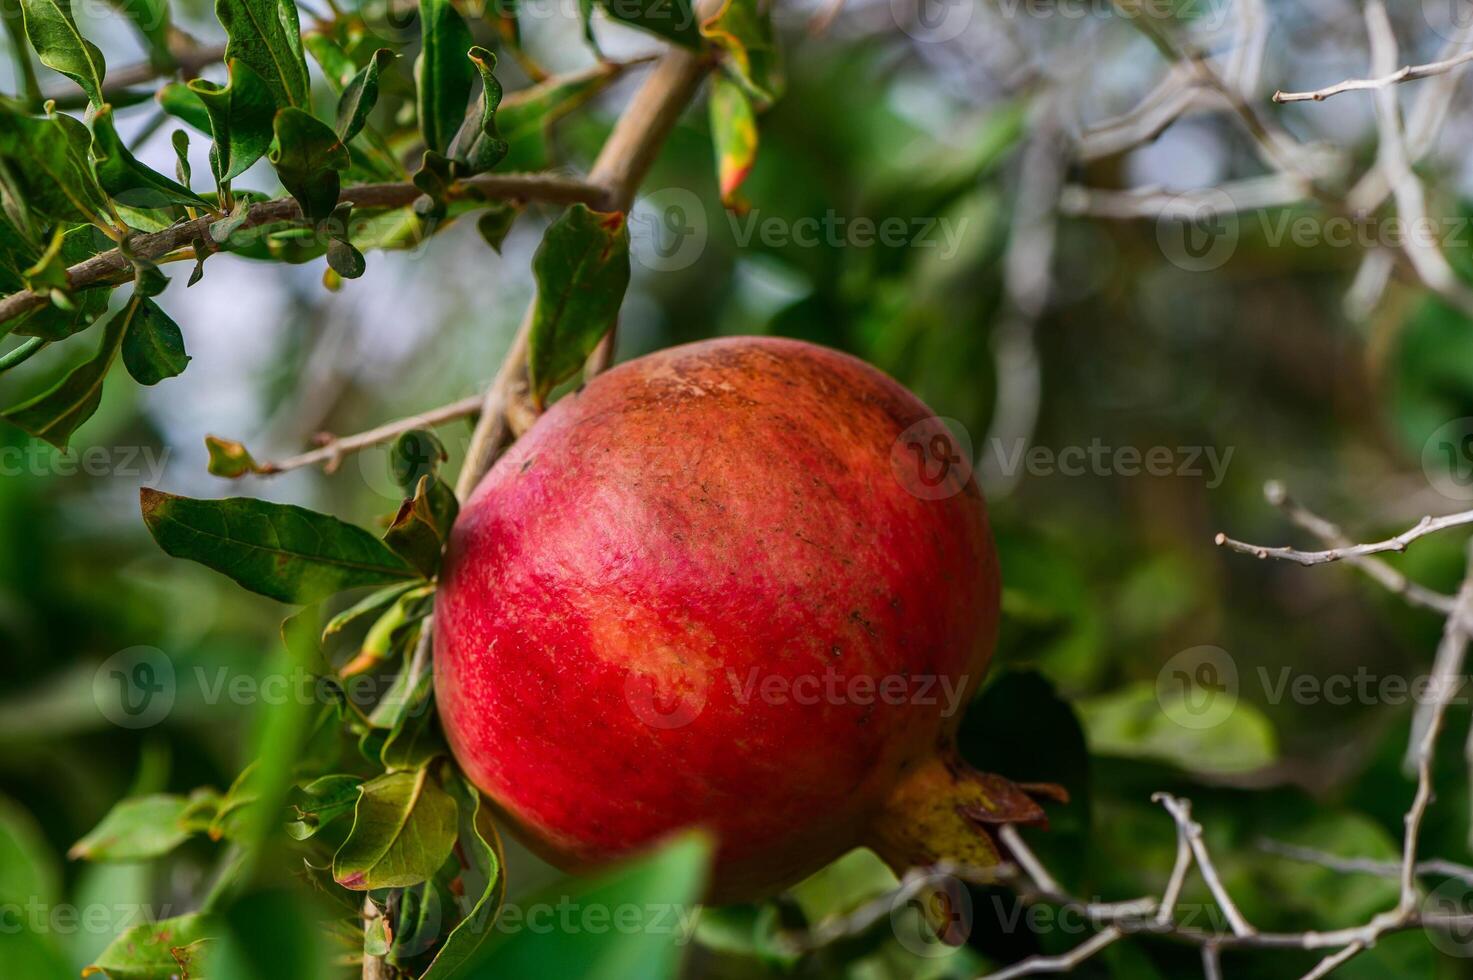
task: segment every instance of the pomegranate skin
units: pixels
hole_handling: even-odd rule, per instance
[[[532,849],[562,869],[580,872],[691,826],[710,828],[719,843],[709,899],[746,900],[769,894],[874,837],[872,823],[904,772],[915,772],[945,744],[992,653],[999,601],[996,559],[980,493],[964,465],[954,493],[912,492],[897,438],[934,414],[909,391],[861,360],[815,345],[773,338],[728,338],[676,347],[618,366],[557,403],[500,459],[466,503],[451,537],[435,611],[435,681],[442,724],[461,766]]]

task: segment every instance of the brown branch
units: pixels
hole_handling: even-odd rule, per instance
[[[462,196],[569,203],[580,202],[596,207],[606,206],[607,191],[581,179],[538,173],[534,174],[484,174],[459,182],[451,191]],[[209,227],[227,216],[218,213],[177,224],[158,232],[131,236],[127,248],[137,257],[154,260],[202,239],[213,252],[217,246],[209,234]],[[130,262],[119,249],[111,249],[67,268],[69,287],[75,290],[116,283],[131,276]],[[411,204],[424,193],[411,183],[361,185],[344,189],[340,199],[361,209],[400,208]],[[250,207],[237,231],[271,224],[303,222],[300,207],[293,198],[265,201]],[[0,299],[0,323],[48,304],[47,294],[24,290]]]
[[[712,64],[708,59],[683,49],[673,49],[663,55],[616,124],[593,165],[588,180],[603,193],[598,206],[607,210],[628,211],[638,186],[672,128]],[[480,415],[455,489],[462,501],[469,496],[511,434],[506,415],[510,399],[526,385],[526,362],[536,302],[527,310],[506,355],[485,394]]]
[[[389,441],[412,429],[434,427],[478,414],[481,408],[482,396],[475,395],[423,413],[390,422],[358,434],[342,437],[333,437],[325,441],[317,448],[280,461],[259,463],[255,475],[273,475],[304,467],[323,464],[329,472],[335,470],[345,456]]]

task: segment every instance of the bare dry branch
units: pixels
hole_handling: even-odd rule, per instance
[[[1321,101],[1344,92],[1374,90],[1448,73],[1461,66],[1473,61],[1473,51],[1468,51],[1451,58],[1420,65],[1407,65],[1395,71],[1377,78],[1349,79],[1314,91],[1292,92],[1276,91],[1271,99],[1276,103],[1289,103],[1307,101]]]

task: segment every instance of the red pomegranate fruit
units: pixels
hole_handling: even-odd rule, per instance
[[[753,899],[793,883],[856,845],[870,845],[896,868],[947,858],[985,867],[998,861],[995,844],[976,824],[1034,821],[1040,812],[1013,784],[964,767],[949,745],[961,708],[987,669],[997,625],[1000,578],[981,494],[948,431],[918,399],[885,375],[853,357],[806,343],[770,338],[730,338],[672,348],[619,366],[557,402],[498,462],[466,503],[452,535],[435,612],[435,681],[443,727],[464,770],[532,849],[564,870],[579,871],[639,849],[678,829],[704,825],[718,840],[710,900]]]

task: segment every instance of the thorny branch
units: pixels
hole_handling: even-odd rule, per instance
[[[1371,555],[1401,549],[1420,536],[1473,523],[1473,513],[1424,518],[1415,528],[1385,542],[1351,544],[1338,527],[1295,503],[1279,483],[1270,483],[1265,495],[1297,524],[1334,546],[1326,552],[1301,552],[1286,548],[1269,549],[1218,537],[1218,541],[1244,553],[1314,565],[1342,559],[1356,565],[1414,606],[1438,610],[1446,619],[1434,662],[1430,698],[1419,706],[1411,727],[1408,764],[1415,777],[1415,791],[1405,814],[1401,857],[1397,862],[1342,856],[1275,842],[1261,842],[1260,848],[1292,860],[1312,862],[1337,872],[1396,878],[1399,887],[1396,905],[1359,926],[1325,932],[1279,933],[1260,932],[1242,915],[1219,874],[1187,800],[1159,792],[1152,798],[1164,806],[1177,826],[1178,844],[1173,870],[1153,911],[1113,918],[1095,917],[1099,932],[1065,954],[1030,957],[989,976],[996,979],[1070,971],[1120,939],[1137,934],[1158,936],[1201,946],[1204,975],[1210,979],[1221,976],[1220,951],[1239,948],[1325,950],[1325,955],[1305,975],[1306,980],[1325,977],[1391,933],[1415,929],[1464,928],[1473,924],[1473,914],[1435,915],[1424,908],[1420,879],[1437,876],[1473,882],[1473,868],[1438,859],[1421,858],[1421,827],[1435,795],[1433,772],[1437,742],[1463,670],[1473,622],[1473,541],[1469,544],[1467,570],[1456,597],[1447,597],[1415,584]],[[1194,866],[1228,925],[1226,930],[1208,930],[1181,924],[1175,914],[1186,878]],[[1001,836],[1011,857],[1032,882],[1035,895],[1066,905],[1084,905],[1066,894],[1013,827],[1003,827]]]

